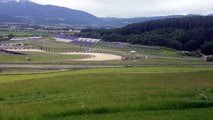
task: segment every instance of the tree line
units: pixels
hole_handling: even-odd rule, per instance
[[[12,34],[8,34],[10,35],[0,35],[0,41],[6,41],[11,39],[15,36]]]
[[[80,33],[75,36],[97,38],[101,39],[105,41],[118,42],[126,42],[134,44],[148,45],[163,46],[173,48],[179,50],[190,51],[194,51],[201,50],[201,52],[207,55],[212,55],[213,53],[213,16],[187,16],[189,17],[178,18],[174,18],[159,20],[150,21],[146,22],[133,24],[126,26],[122,28],[112,29],[90,29],[84,30]]]

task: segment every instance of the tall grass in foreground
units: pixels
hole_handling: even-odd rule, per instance
[[[148,68],[106,69],[83,70],[67,72],[32,75],[27,75],[24,79],[22,75],[10,75],[0,76],[0,77],[10,82],[0,82],[0,118],[3,120],[64,120],[74,118],[85,118],[95,119],[96,116],[104,119],[107,115],[109,119],[117,119],[119,118],[109,116],[117,116],[115,115],[125,116],[129,114],[136,115],[133,117],[127,117],[124,119],[140,119],[141,115],[137,115],[140,113],[155,112],[165,119],[168,119],[166,112],[174,113],[178,119],[179,118],[184,116],[181,111],[185,110],[192,111],[190,116],[188,114],[188,120],[197,118],[193,117],[196,112],[193,110],[202,111],[199,117],[206,117],[211,118],[211,111],[213,107],[213,72],[211,69],[197,68],[176,68],[146,67]],[[146,116],[146,119],[154,119],[153,116]],[[208,116],[202,115],[206,112]],[[154,118],[156,119],[158,115]]]
[[[103,107],[91,109],[87,108],[88,109],[83,109],[72,111],[68,111],[62,112],[55,114],[47,114],[42,117],[45,119],[50,119],[61,118],[69,116],[74,116],[94,114],[94,115],[101,114],[109,114],[121,112],[128,112],[145,111],[154,111],[169,110],[173,110],[190,109],[195,109],[204,108],[213,107],[213,102],[197,101],[192,102],[188,101],[182,102],[184,101],[178,101],[174,103],[165,103],[160,105],[144,106],[127,107],[120,107],[122,108],[116,107]]]

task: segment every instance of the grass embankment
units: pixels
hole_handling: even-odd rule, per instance
[[[43,37],[41,40],[37,41],[21,41],[25,44],[32,46],[36,48],[41,48],[41,47],[45,49],[52,50],[65,50],[80,51],[84,51],[88,48],[86,47],[81,47],[71,44],[72,43],[57,42],[51,37]]]
[[[40,68],[34,69],[36,68],[32,69],[34,68],[21,68],[23,69],[19,68],[0,68],[0,75],[3,74],[1,75],[9,74],[7,75],[12,74],[36,74],[41,73],[56,72],[61,70],[59,69],[40,69],[42,68],[38,69]]]
[[[49,120],[92,119],[109,119],[113,120],[120,119],[130,120],[145,119],[164,120],[179,119],[192,120],[209,119],[213,118],[213,68],[203,68],[157,67],[147,67],[143,68],[127,68],[105,69],[82,70],[43,74],[21,75],[0,75],[0,118],[3,120],[31,120]]]
[[[136,51],[136,52],[138,56],[145,55],[143,56],[150,55],[159,56],[176,57],[181,57],[180,53],[179,55],[178,52],[178,51],[173,49],[162,47],[154,46],[150,46],[134,45],[130,45],[132,44],[126,45],[122,45],[111,43],[99,43],[92,47],[98,51],[102,51],[100,52],[106,51],[111,52],[115,52],[125,55],[129,55],[132,50]]]

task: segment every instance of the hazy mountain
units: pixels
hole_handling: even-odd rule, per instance
[[[152,20],[156,20],[169,18],[173,18],[184,17],[180,15],[174,16],[169,16],[149,17],[129,18],[98,18],[95,16],[86,12],[71,9],[63,7],[61,7],[50,5],[41,5],[33,2],[29,0],[0,0],[0,22],[14,22],[35,23],[40,23],[55,24],[62,23],[66,24],[83,25],[93,25],[107,27],[109,26],[114,27],[121,27],[129,24],[143,22]]]
[[[0,22],[20,22],[24,20],[20,19],[13,17],[5,15],[1,15],[0,13]]]
[[[160,16],[150,17],[146,17],[130,18],[100,18],[98,19],[98,23],[101,25],[116,26],[124,26],[130,24],[144,22],[153,20],[157,20],[171,18],[176,18],[185,17],[182,15],[172,15],[170,16]]]
[[[77,24],[90,24],[96,21],[97,17],[85,12],[61,7],[50,5],[42,5],[32,2],[29,0],[0,0],[0,14],[12,17],[21,18],[28,22],[45,23],[58,23]]]

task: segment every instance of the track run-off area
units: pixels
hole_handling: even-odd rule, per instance
[[[90,57],[82,59],[76,59],[72,61],[106,61],[117,60],[121,60],[122,58],[121,56],[112,54],[101,53],[89,52],[73,52],[67,51],[65,52],[55,52],[55,54],[71,55],[80,55],[85,56],[83,55],[89,56],[90,56]],[[47,51],[39,49],[6,49],[7,51],[20,52],[44,52],[48,53]]]

